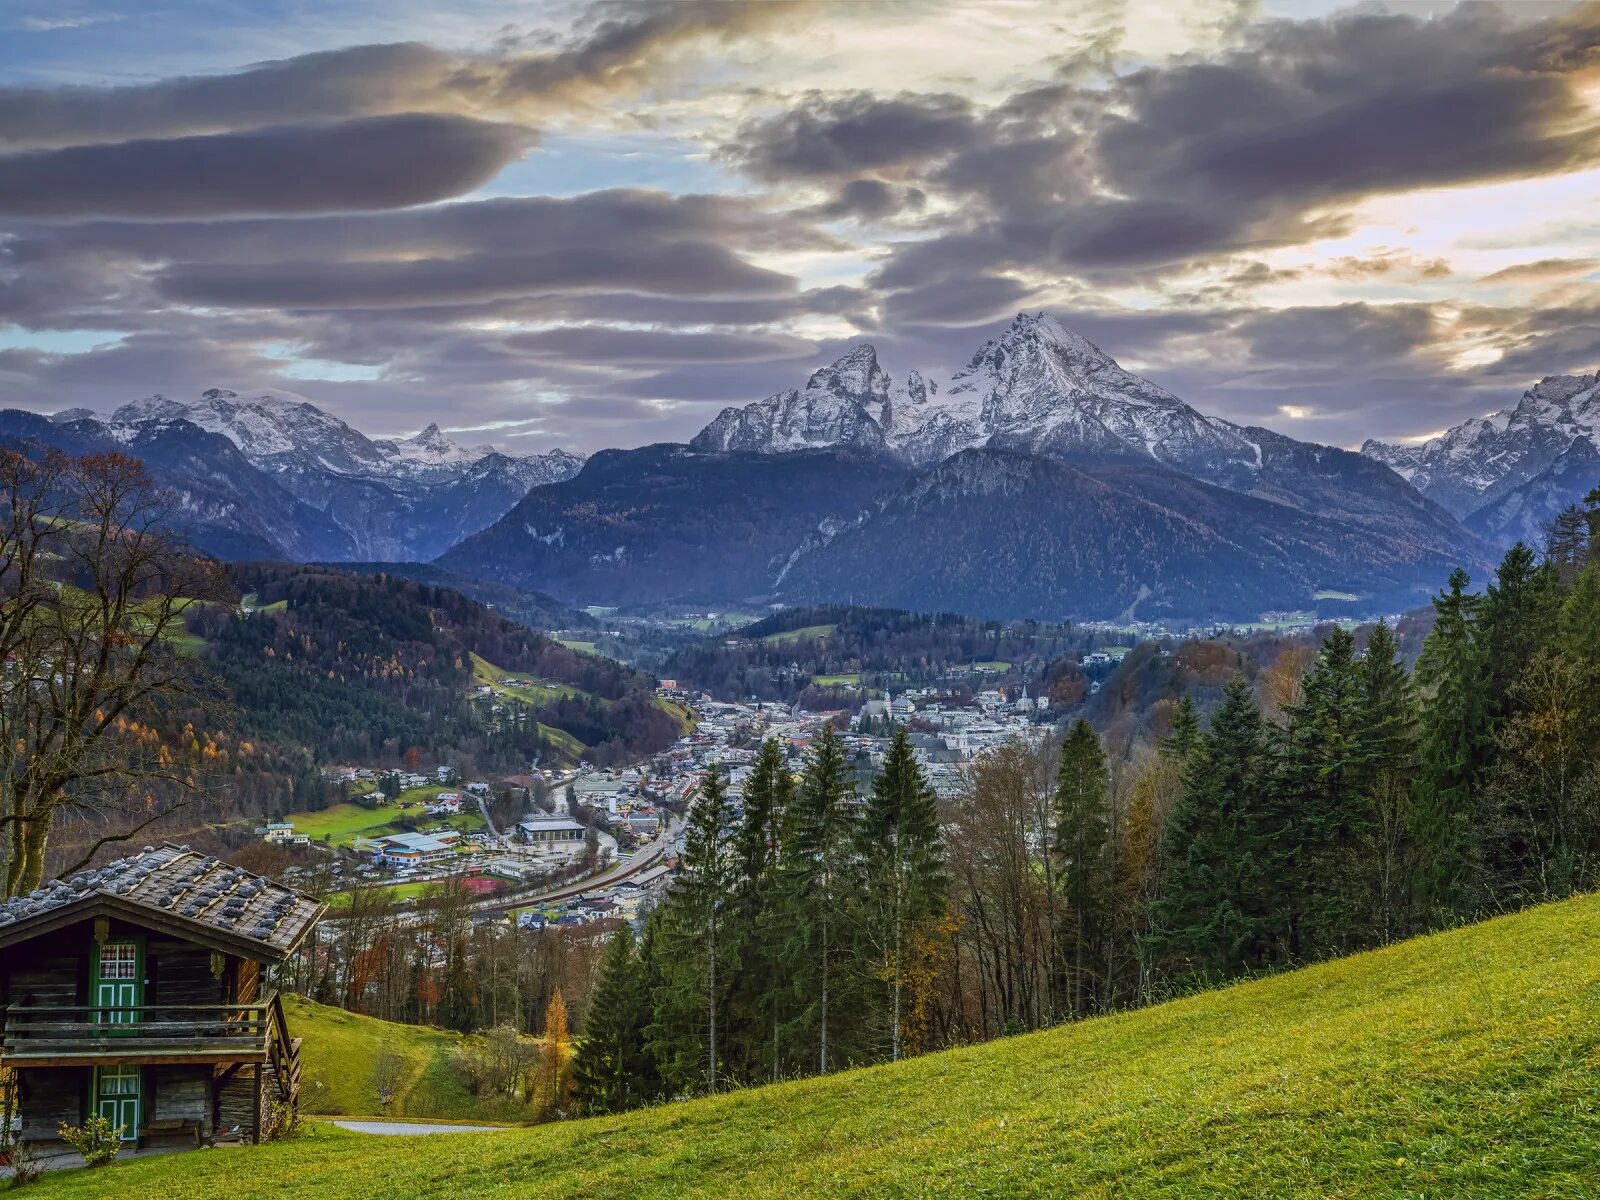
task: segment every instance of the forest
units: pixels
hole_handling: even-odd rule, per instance
[[[319,763],[350,761],[393,766],[412,747],[430,761],[458,760],[485,770],[517,770],[534,757],[557,757],[558,749],[545,730],[561,730],[585,744],[596,761],[620,761],[665,748],[680,732],[674,719],[653,702],[651,679],[611,660],[578,653],[499,615],[450,589],[385,574],[359,575],[317,567],[247,564],[228,569],[238,589],[256,599],[253,614],[211,609],[196,615],[190,626],[207,644],[206,656],[235,699],[240,736],[305,746]],[[532,690],[527,699],[503,704],[508,711],[493,723],[472,696],[472,653],[510,672],[562,686]]]
[[[1076,672],[1066,669],[1079,653],[1116,639],[1068,624],[984,621],[949,613],[930,614],[844,605],[822,605],[787,610],[740,629],[736,635],[717,635],[679,648],[659,669],[662,674],[726,700],[753,696],[762,701],[801,702],[814,709],[830,708],[830,700],[858,701],[860,695],[834,696],[839,689],[815,681],[859,676],[859,686],[877,690],[944,685],[974,663],[1001,664],[1038,691]],[[1067,689],[1062,701],[1075,702],[1083,692]]]
[[[1175,704],[1164,737],[1114,759],[1084,719],[1038,746],[1015,742],[972,764],[963,792],[940,812],[902,733],[895,738],[871,791],[857,795],[830,727],[815,740],[797,778],[770,744],[735,806],[713,773],[692,806],[680,878],[637,942],[623,931],[610,944],[588,1009],[574,1070],[579,1105],[590,1113],[889,1059],[1097,1015],[1341,955],[1594,888],[1600,868],[1600,489],[1558,521],[1541,556],[1518,544],[1480,591],[1458,570],[1433,600],[1433,619],[1412,668],[1388,624],[1356,635],[1333,627],[1300,673],[1231,670],[1207,722],[1191,695]]]

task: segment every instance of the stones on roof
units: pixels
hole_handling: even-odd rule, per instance
[[[202,856],[185,846],[144,847],[138,854],[46,884],[28,894],[0,904],[0,929],[96,895],[112,896],[260,943],[266,957],[277,958],[291,950],[324,909],[320,901],[210,856]]]

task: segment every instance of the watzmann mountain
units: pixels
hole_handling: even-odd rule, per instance
[[[1365,607],[1414,605],[1455,565],[1485,566],[1488,547],[1388,468],[1360,455],[1209,417],[1135,374],[1049,316],[1022,314],[947,380],[889,376],[870,345],[859,345],[797,387],[721,413],[688,447],[606,452],[568,483],[536,489],[501,521],[452,550],[442,561],[451,569],[599,603],[638,602],[643,588],[660,601],[841,600],[998,616],[1249,616],[1268,609],[1309,608],[1331,594],[1356,596]],[[838,486],[801,487],[824,475]]]

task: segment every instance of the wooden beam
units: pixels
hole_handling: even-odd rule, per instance
[[[265,1055],[242,1054],[235,1050],[211,1049],[184,1054],[134,1053],[126,1055],[108,1054],[83,1054],[44,1056],[36,1058],[20,1058],[13,1055],[6,1060],[20,1070],[37,1068],[109,1065],[164,1065],[241,1063],[246,1064],[265,1062]]]
[[[254,1079],[254,1095],[252,1144],[259,1145],[261,1141],[261,1131],[263,1072],[265,1066],[258,1064],[255,1070]]]

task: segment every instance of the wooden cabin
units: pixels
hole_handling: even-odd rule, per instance
[[[257,1142],[271,1129],[276,1114],[298,1105],[299,1040],[291,1036],[279,996],[265,985],[265,970],[298,950],[327,907],[311,897],[185,847],[166,844],[60,880],[0,905],[0,1062],[14,1080],[24,1140],[53,1140],[59,1123],[77,1124],[93,1113],[107,1116],[130,1142],[165,1134],[200,1142],[234,1137]]]

